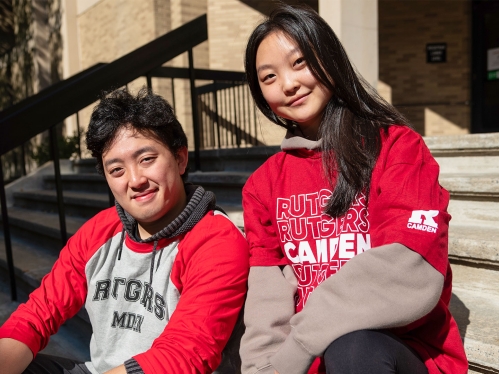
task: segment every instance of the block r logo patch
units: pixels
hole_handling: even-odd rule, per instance
[[[431,210],[427,211],[423,210],[416,210],[412,212],[411,216],[408,221],[407,227],[413,229],[430,232],[432,233],[436,233],[438,226],[434,219],[440,212],[437,210]]]

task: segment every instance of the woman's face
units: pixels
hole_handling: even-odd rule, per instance
[[[265,99],[274,113],[279,116],[297,122],[305,137],[316,140],[324,109],[333,94],[317,80],[309,69],[303,54],[295,41],[281,32],[274,32],[267,36],[258,47],[256,57],[256,67],[260,88]]]

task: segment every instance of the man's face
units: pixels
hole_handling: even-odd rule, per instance
[[[186,148],[181,148],[176,158],[168,147],[151,136],[144,135],[127,128],[122,128],[117,133],[110,147],[102,156],[104,175],[115,198],[124,209],[137,220],[139,227],[139,235],[144,239],[156,233],[170,223],[184,208],[186,204],[186,197],[182,177],[187,167],[188,153]]]

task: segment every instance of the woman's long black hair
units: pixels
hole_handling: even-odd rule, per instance
[[[263,96],[259,83],[256,67],[256,56],[259,45],[267,36],[275,32],[281,32],[296,42],[302,53],[312,74],[333,94],[325,109],[319,131],[319,135],[322,140],[322,161],[325,175],[331,186],[335,185],[333,193],[324,211],[334,218],[345,214],[359,193],[364,192],[368,198],[371,175],[381,147],[381,132],[393,124],[408,125],[407,120],[394,108],[380,97],[372,87],[354,70],[342,45],[329,25],[313,10],[304,6],[292,6],[281,4],[270,14],[269,18],[256,27],[249,39],[245,55],[245,69],[250,90],[257,106],[265,116],[275,123],[290,130],[295,127],[292,121],[279,117],[273,112]]]

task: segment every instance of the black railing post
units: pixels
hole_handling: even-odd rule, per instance
[[[21,166],[22,176],[26,176],[27,174],[26,164],[25,145],[27,143],[23,143],[20,148],[21,148]]]
[[[75,116],[76,116],[77,137],[78,139],[78,149],[77,154],[78,152],[78,157],[81,161],[81,134],[79,118],[79,112],[76,112]]]
[[[171,81],[171,87],[172,99],[172,103],[171,103],[175,114],[176,112],[175,95],[175,88],[174,83],[174,79],[172,76]]]
[[[52,156],[54,167],[55,180],[57,199],[60,226],[62,246],[66,245],[67,239],[67,234],[65,218],[65,214],[63,196],[59,157],[59,152],[57,139],[56,126],[52,126],[49,130],[50,138],[50,144]]]
[[[146,77],[147,87],[151,92],[152,90],[152,79],[150,74],[147,74]]]
[[[215,114],[216,126],[216,130],[218,146],[219,150],[221,148],[220,129],[220,119],[218,107],[217,88],[217,83],[215,80],[214,84],[214,88],[213,95]]]
[[[234,93],[235,119],[235,123],[236,129],[235,127],[236,135],[236,141],[237,147],[241,147],[241,126],[243,122],[241,119],[240,110],[240,103],[239,86],[235,83],[237,82],[233,82],[234,86]]]
[[[193,50],[190,48],[188,52],[189,70],[190,91],[191,95],[192,117],[193,121],[194,147],[195,168],[197,171],[201,170],[200,157],[200,143],[199,122],[197,101],[197,97],[195,87],[195,75],[193,57]]]
[[[1,179],[0,194],[0,200],[2,217],[4,236],[6,255],[7,263],[9,274],[10,283],[11,291],[11,297],[12,301],[17,301],[17,294],[14,268],[12,250],[12,246],[10,234],[10,229],[8,219],[6,196],[3,175],[3,168],[0,157],[0,175]]]

